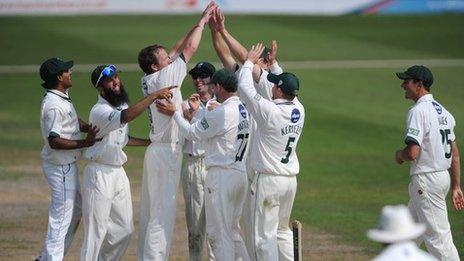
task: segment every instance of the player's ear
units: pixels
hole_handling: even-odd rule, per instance
[[[151,64],[151,69],[154,73],[155,72],[159,70],[159,67],[157,65],[153,64]]]

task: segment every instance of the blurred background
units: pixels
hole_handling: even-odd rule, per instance
[[[260,41],[268,45],[274,38],[278,43],[277,58],[284,70],[295,73],[300,79],[300,98],[306,109],[306,123],[298,148],[301,171],[298,178],[298,191],[293,210],[293,218],[302,221],[304,229],[303,242],[305,260],[369,260],[381,250],[381,246],[368,240],[365,235],[366,230],[377,225],[382,206],[388,204],[408,204],[409,167],[394,164],[394,151],[403,147],[406,114],[412,102],[404,99],[401,82],[394,74],[416,63],[430,67],[436,79],[431,89],[434,96],[455,116],[457,123],[455,131],[458,145],[464,142],[464,87],[461,77],[464,73],[464,0],[309,0],[263,1],[223,0],[217,2],[225,14],[227,30],[247,48]],[[143,74],[136,64],[138,51],[147,45],[159,43],[169,48],[196,23],[208,1],[178,0],[0,0],[0,142],[0,260],[31,260],[40,251],[45,233],[50,192],[41,170],[40,152],[42,145],[39,117],[43,91],[38,71],[40,64],[51,56],[75,61],[70,95],[80,118],[87,120],[90,109],[96,101],[96,92],[90,82],[90,73],[97,64],[115,63],[122,71],[121,77],[133,103],[142,97],[140,78]],[[129,160],[125,167],[132,186],[135,232],[125,259],[134,260],[138,228],[140,187],[144,148],[127,148]],[[178,214],[171,260],[187,260],[187,246],[182,197],[179,190]],[[221,66],[212,46],[209,28],[205,28],[199,49],[188,65],[189,69],[198,61],[209,61]],[[454,240],[462,259],[464,255],[464,216],[448,206]],[[148,137],[149,124],[147,115],[143,115],[130,125],[131,136]],[[81,243],[80,234],[73,244],[68,260],[77,260]],[[182,86],[184,99],[193,92],[192,80],[187,76]],[[82,159],[79,163],[81,171],[86,163]]]

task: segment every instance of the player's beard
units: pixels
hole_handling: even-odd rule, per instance
[[[121,106],[122,104],[127,103],[129,102],[129,98],[127,93],[124,88],[123,84],[121,83],[120,87],[120,91],[119,94],[116,94],[113,90],[107,89],[103,89],[105,101],[106,99],[112,106],[117,107]]]

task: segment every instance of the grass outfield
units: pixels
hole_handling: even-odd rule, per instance
[[[402,141],[406,113],[411,103],[403,98],[404,93],[393,73],[405,68],[385,69],[330,69],[294,70],[301,82],[301,99],[306,108],[307,120],[298,150],[301,166],[298,191],[292,215],[308,226],[341,236],[342,241],[361,246],[371,253],[380,250],[379,245],[366,239],[364,231],[376,225],[382,205],[407,203],[408,167],[395,165],[393,158],[394,151],[404,145]],[[365,16],[332,17],[242,16],[227,17],[226,23],[231,33],[248,46],[256,41],[277,39],[279,44],[278,58],[283,61],[364,59],[395,59],[464,58],[464,42],[464,15],[444,16],[377,17]],[[85,16],[81,17],[0,17],[0,50],[0,65],[40,64],[44,59],[54,56],[75,60],[77,64],[96,63],[135,63],[138,49],[156,41],[170,47],[198,18],[190,16]],[[0,74],[0,132],[0,166],[15,166],[35,161],[15,155],[37,155],[41,147],[40,129],[38,117],[42,91],[38,74]],[[431,67],[437,79],[431,90],[435,97],[453,113],[458,124],[455,130],[458,144],[464,144],[464,109],[462,78],[464,67]],[[81,118],[86,119],[91,107],[96,101],[95,92],[90,85],[90,73],[74,73],[71,97]],[[463,214],[449,210],[454,240],[462,259],[464,256],[464,229]],[[139,86],[140,72],[123,72],[122,78],[134,102],[142,96]],[[205,30],[201,46],[190,65],[199,60],[217,61],[210,42],[209,30]],[[131,135],[145,137],[148,132],[148,122],[145,115],[131,124]],[[0,181],[22,180],[26,175],[0,168]],[[140,182],[141,165],[135,165],[129,162],[132,181]],[[143,157],[143,149],[128,148],[132,156]],[[185,97],[193,89],[190,81],[186,79],[183,92]]]

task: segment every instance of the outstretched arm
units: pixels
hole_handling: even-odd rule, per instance
[[[216,11],[216,16],[217,22],[219,25],[218,30],[230,50],[235,57],[240,63],[244,63],[246,61],[248,52],[246,48],[239,42],[226,30],[225,25],[225,17],[219,8]]]
[[[128,138],[129,138],[128,141],[127,145],[130,146],[147,146],[151,144],[151,143],[150,139],[145,139],[133,137],[129,135]]]
[[[456,210],[463,210],[464,208],[464,198],[463,193],[461,189],[460,182],[460,160],[459,151],[457,145],[455,141],[453,141],[452,144],[452,159],[450,171],[451,179],[452,199],[453,205]]]
[[[187,35],[179,40],[169,53],[170,57],[174,57],[182,52],[184,56],[186,62],[188,62],[193,55],[197,50],[202,36],[202,32],[205,24],[209,21],[212,11],[217,7],[216,3],[213,1],[208,4],[208,5],[204,11],[199,21],[187,34]]]
[[[178,87],[176,86],[169,86],[171,87],[164,88],[150,94],[135,104],[126,109],[121,112],[121,123],[127,123],[133,120],[149,107],[156,99],[165,99],[170,98],[172,95],[171,89]]]
[[[211,31],[212,40],[214,48],[216,52],[224,67],[230,70],[234,70],[236,66],[236,62],[232,55],[230,50],[219,31],[221,30],[221,25],[223,28],[223,23],[221,23],[221,19],[223,19],[223,14],[221,18],[218,14],[217,9],[215,9],[211,18],[209,24]]]

